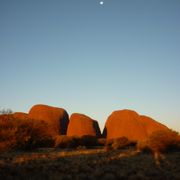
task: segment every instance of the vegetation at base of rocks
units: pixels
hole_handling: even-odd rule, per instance
[[[98,145],[101,146],[105,146],[106,144],[106,138],[98,138]]]
[[[90,147],[94,146],[98,146],[98,138],[94,136],[86,135],[85,135],[80,138],[81,146]]]
[[[55,138],[55,148],[74,148],[79,147],[77,146],[81,143],[79,142],[80,140],[78,137],[74,136],[58,135],[57,135]]]
[[[115,150],[125,148],[129,146],[135,146],[136,142],[131,141],[126,137],[120,137],[118,138],[106,140],[105,148],[108,150],[112,150],[110,149]]]
[[[11,115],[1,115],[0,118],[0,151],[16,150],[32,150],[33,148],[44,147],[48,147],[53,145],[53,141],[51,133],[47,131],[48,127],[48,126],[44,121],[32,120],[31,119],[21,120],[15,118]]]
[[[93,136],[85,135],[81,137],[75,136],[73,136],[59,135],[55,137],[55,147],[62,148],[72,148],[87,147],[87,148],[90,147],[96,146],[98,145],[98,141],[97,137]]]
[[[160,130],[152,133],[149,137],[149,138],[143,141],[139,141],[137,144],[137,149],[141,151],[147,152],[158,153],[162,153],[176,150],[180,150],[180,136],[178,132],[171,130]]]

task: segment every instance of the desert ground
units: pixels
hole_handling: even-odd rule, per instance
[[[129,148],[118,150],[112,150],[108,151],[104,148],[86,149],[80,149],[74,150],[68,149],[47,148],[43,149],[37,149],[36,151],[26,152],[21,151],[1,153],[0,156],[0,180],[13,179],[23,180],[25,179],[34,180],[45,179],[49,180],[50,179],[54,180],[59,179],[59,180],[72,179],[78,180],[85,179],[83,180],[104,179],[137,179],[148,180],[152,179],[167,180],[180,179],[180,152],[177,151],[169,153],[164,154],[158,162],[151,153],[146,153],[138,152],[133,148]]]

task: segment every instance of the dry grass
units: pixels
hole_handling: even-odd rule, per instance
[[[161,166],[157,166],[153,157],[151,154],[143,153],[138,153],[135,149],[121,150],[112,151],[106,152],[103,148],[101,149],[71,150],[49,149],[41,149],[38,151],[29,153],[25,152],[19,152],[5,153],[0,155],[0,175],[1,179],[68,179],[78,179],[76,180],[87,179],[140,179],[144,180],[148,179],[168,179],[172,180],[175,179],[179,179],[180,175],[180,152],[175,152],[164,154],[165,158],[161,160],[160,165]]]

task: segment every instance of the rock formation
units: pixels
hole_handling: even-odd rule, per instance
[[[42,120],[49,124],[49,130],[52,130],[53,134],[66,134],[67,128],[69,122],[69,118],[68,114],[65,110],[61,108],[44,105],[36,105],[32,107],[29,112],[29,118],[31,119],[38,120]]]
[[[75,113],[71,115],[68,127],[67,134],[69,136],[78,136],[80,137],[86,135],[95,136],[99,137],[101,133],[100,134],[100,129],[97,121],[96,121],[85,115],[77,113]]]
[[[141,116],[134,111],[130,110],[121,110],[117,111],[114,111],[108,118],[106,122],[105,127],[103,132],[103,136],[106,137],[108,138],[106,139],[111,139],[120,137],[124,136],[128,138],[130,140],[136,141],[145,139],[154,131],[162,129],[168,129],[165,126],[148,117],[144,116]]]
[[[164,125],[147,116],[141,115],[140,116],[139,121],[142,123],[146,131],[148,136],[151,134],[152,134],[152,132],[159,130],[164,130],[162,129],[167,130],[168,128]]]
[[[16,119],[25,120],[23,119],[28,119],[28,114],[27,113],[19,112],[15,112],[14,114],[13,112],[13,117]]]

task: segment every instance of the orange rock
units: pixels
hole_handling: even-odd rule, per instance
[[[29,112],[29,118],[32,119],[42,120],[49,124],[49,128],[53,131],[53,133],[57,135],[58,134],[66,134],[67,128],[69,122],[69,118],[68,114],[65,110],[61,108],[44,105],[36,105],[32,107]]]
[[[141,115],[139,119],[139,120],[143,125],[146,130],[148,136],[151,135],[152,132],[159,130],[167,130],[168,128],[164,125],[147,116]]]
[[[121,110],[117,111],[114,111],[108,118],[106,122],[105,127],[103,133],[103,135],[107,137],[107,139],[111,139],[125,136],[126,137],[130,140],[141,140],[147,137],[147,134],[145,129],[141,122],[139,122],[139,116],[135,111],[127,110]]]
[[[108,118],[106,122],[105,127],[103,132],[103,136],[107,138],[107,139],[111,139],[125,136],[126,137],[130,140],[137,141],[146,139],[151,133],[155,131],[160,130],[168,129],[167,127],[149,117],[140,115],[134,111],[130,110],[120,110],[118,111],[114,111]]]
[[[75,113],[71,115],[69,125],[68,124],[67,136],[78,136],[80,137],[85,135],[96,136],[100,136],[101,132],[100,134],[100,129],[97,121],[96,121],[85,115],[77,113]]]
[[[24,119],[28,119],[28,114],[27,113],[19,112],[15,112],[13,115],[14,118],[22,120]]]

